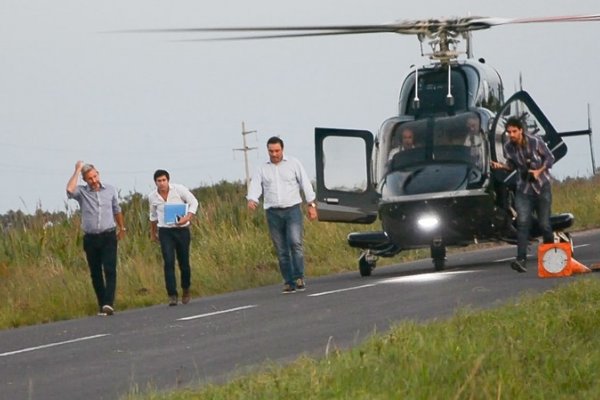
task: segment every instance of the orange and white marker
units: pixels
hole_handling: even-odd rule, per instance
[[[563,277],[578,273],[583,273],[592,272],[589,268],[572,258],[572,244],[569,242],[560,242],[556,243],[540,244],[538,247],[538,277]]]

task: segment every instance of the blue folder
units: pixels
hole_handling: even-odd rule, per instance
[[[179,203],[179,204],[166,203],[164,206],[164,220],[165,224],[175,224],[178,217],[183,217],[187,214],[188,208],[188,204]]]

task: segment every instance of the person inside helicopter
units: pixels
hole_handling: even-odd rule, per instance
[[[396,153],[408,150],[416,148],[415,139],[415,133],[413,128],[407,125],[402,125],[398,131],[399,132],[394,132],[391,142],[391,148],[388,157],[390,161]]]
[[[408,159],[398,153],[412,153],[409,151],[418,148],[417,141],[418,136],[414,127],[409,124],[403,124],[397,126],[392,132],[386,166],[387,171],[392,170],[394,162],[399,163],[401,158],[404,158],[406,162]]]
[[[480,168],[483,168],[484,149],[484,140],[480,126],[480,120],[478,116],[474,114],[467,116],[466,123],[466,136],[465,140],[464,145],[469,147],[472,159],[475,165],[476,165]]]
[[[481,146],[473,146],[480,152],[473,155],[471,147],[467,145],[467,119],[473,117],[479,123],[479,117],[473,112],[450,116],[436,117],[432,119],[399,123],[390,130],[384,130],[382,136],[383,148],[390,148],[386,157],[385,178],[382,182],[382,190],[388,195],[401,195],[440,192],[467,188],[472,189],[480,187],[485,181],[484,177],[485,141],[479,128],[472,135],[478,135],[477,142]],[[390,137],[389,146],[385,146],[386,137]],[[415,180],[416,175],[421,178]]]

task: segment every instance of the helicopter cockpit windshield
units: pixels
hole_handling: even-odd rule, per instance
[[[382,134],[380,148],[387,161],[385,169],[386,178],[382,182],[382,195],[402,195],[428,193],[481,187],[483,172],[487,167],[486,162],[488,151],[487,141],[483,134],[479,116],[474,111],[452,116],[431,118],[414,121],[400,122]]]

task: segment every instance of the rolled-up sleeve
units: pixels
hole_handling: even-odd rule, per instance
[[[177,185],[177,190],[179,195],[182,199],[188,206],[188,212],[193,213],[191,214],[196,214],[198,209],[199,203],[198,201],[191,191],[186,187],[182,185]]]
[[[115,215],[121,213],[121,208],[119,204],[118,194],[115,188],[113,193],[112,200],[112,205],[113,215]]]

